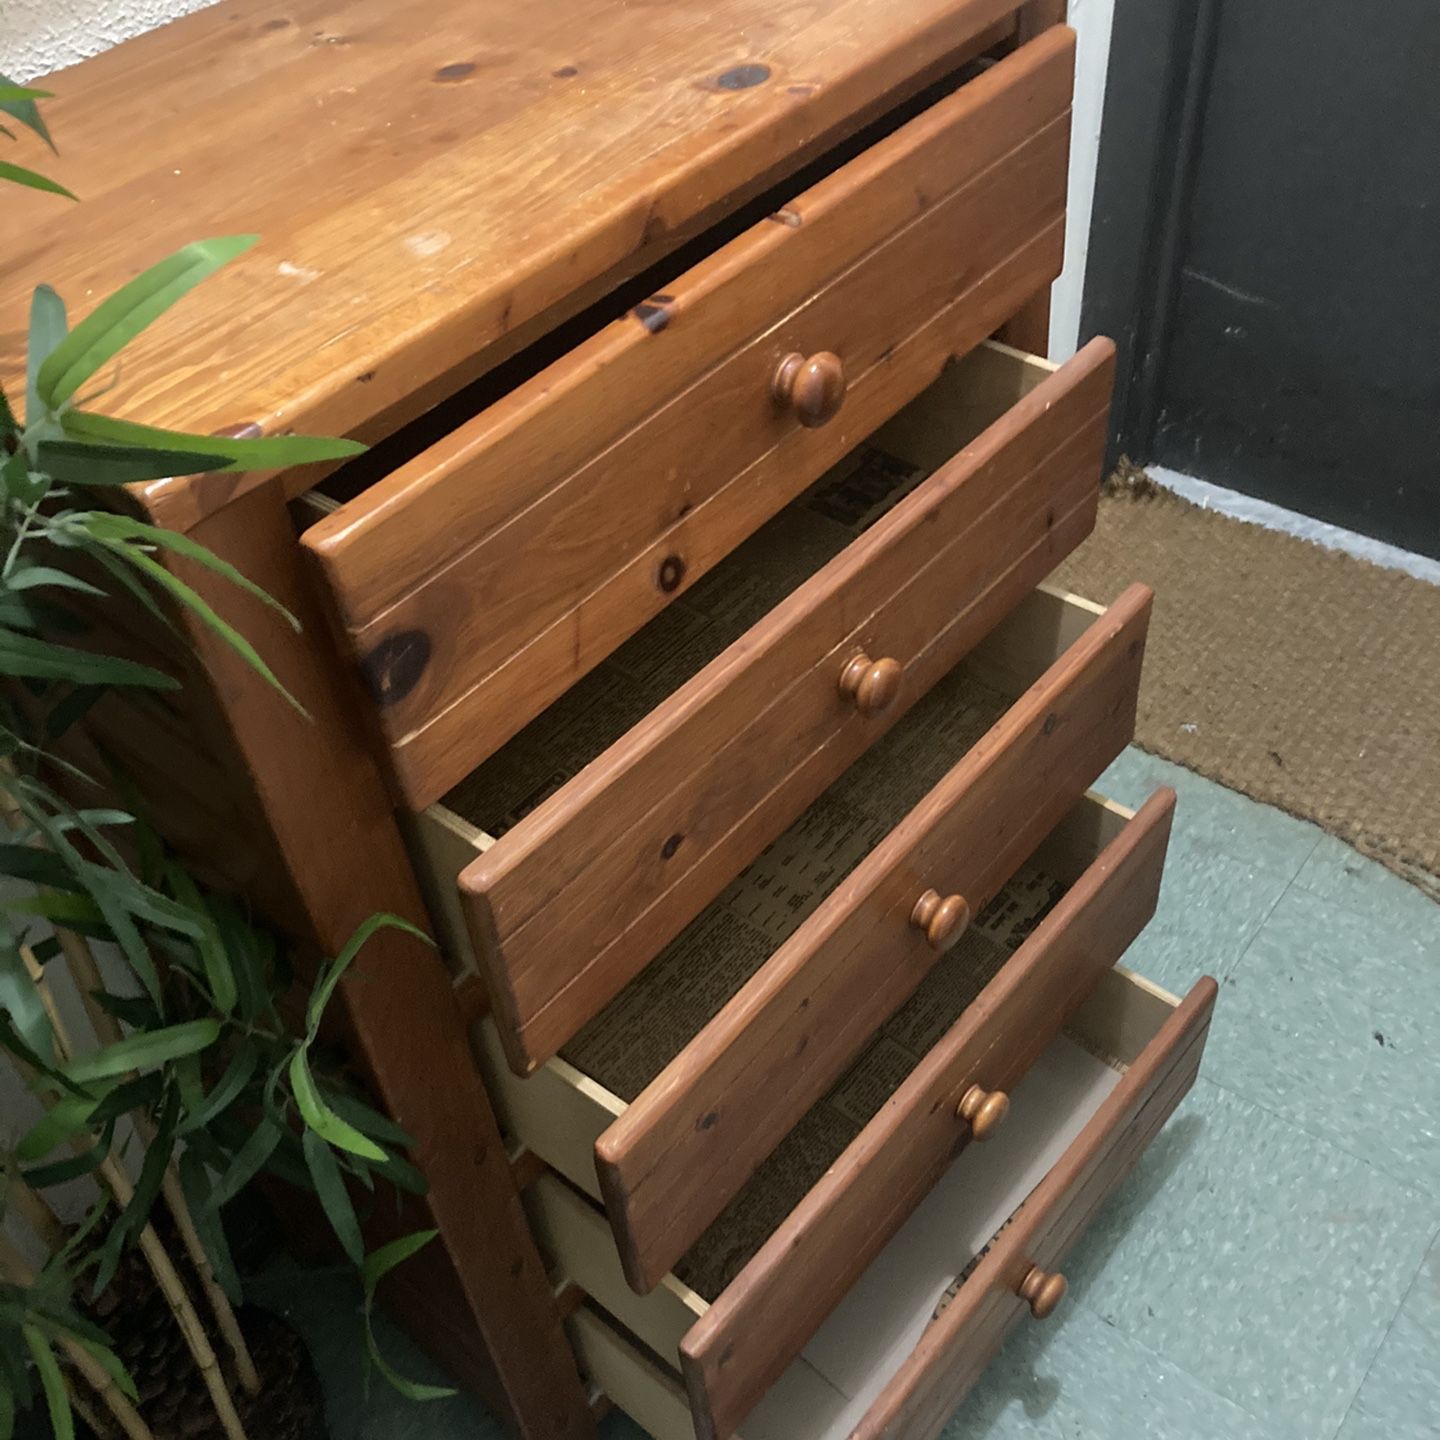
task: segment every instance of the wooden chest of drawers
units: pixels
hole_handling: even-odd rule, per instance
[[[52,125],[78,152],[61,177],[87,199],[78,211],[0,217],[20,272],[3,284],[7,316],[42,279],[73,297],[106,291],[176,242],[219,230],[258,229],[263,244],[142,342],[114,405],[154,424],[345,431],[375,444],[333,475],[202,476],[135,487],[135,507],[209,545],[301,616],[300,635],[202,573],[188,577],[234,617],[309,711],[302,720],[198,629],[190,660],[132,618],[133,645],[187,671],[184,705],[105,702],[91,732],[134,771],[172,840],[210,879],[248,894],[312,953],[334,949],[376,909],[428,924],[441,949],[383,935],[345,985],[352,1045],[416,1147],[441,1241],[396,1275],[388,1303],[530,1440],[579,1440],[607,1397],[661,1440],[934,1437],[1016,1319],[1061,1302],[1065,1253],[1191,1084],[1216,991],[1208,980],[1177,1001],[1118,964],[1156,905],[1174,797],[1162,791],[1133,816],[1088,789],[1131,736],[1151,595],[1135,586],[1106,611],[1042,583],[1094,524],[1114,353],[1099,339],[1059,368],[1031,354],[1061,257],[1074,38],[1049,0],[727,0],[722,4],[437,4],[420,30],[384,4],[228,1],[56,78]],[[0,362],[9,379],[22,339],[4,334]]]

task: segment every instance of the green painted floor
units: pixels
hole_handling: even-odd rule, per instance
[[[1207,971],[1223,984],[1200,1082],[1067,1264],[1071,1294],[1053,1321],[1022,1327],[945,1431],[947,1440],[1002,1440],[1027,1435],[1077,1440],[1420,1440],[1440,1434],[1440,906],[1321,831],[1133,749],[1102,778],[1099,789],[1136,806],[1159,784],[1174,785],[1180,797],[1160,911],[1128,959],[1140,972],[1178,992]],[[363,1400],[350,1294],[342,1281],[314,1283],[276,1283],[272,1294],[314,1343],[329,1390],[334,1440],[476,1440],[501,1433],[479,1406],[459,1399],[417,1409],[378,1386]],[[640,1432],[619,1415],[605,1423],[605,1440],[639,1440]],[[395,1336],[391,1342],[418,1373],[425,1363]]]

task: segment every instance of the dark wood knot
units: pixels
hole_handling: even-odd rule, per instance
[[[428,635],[419,630],[406,630],[386,636],[363,660],[362,670],[372,695],[382,708],[396,704],[411,694],[420,680],[430,660],[432,648]]]
[[[665,594],[672,594],[680,587],[686,572],[685,561],[678,555],[671,554],[665,557],[660,564],[657,577],[658,586]]]
[[[649,333],[655,334],[665,329],[670,320],[673,297],[667,294],[657,294],[635,306],[632,312]]]
[[[736,91],[760,85],[770,78],[771,72],[768,66],[756,63],[749,63],[737,66],[720,73],[715,80],[716,87],[721,90]]]

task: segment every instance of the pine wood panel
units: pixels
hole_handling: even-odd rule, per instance
[[[977,344],[1014,302],[1011,294],[1059,271],[1074,36],[1059,28],[963,87],[731,244],[306,534],[335,595],[346,641],[371,684],[402,794],[415,809],[431,802],[929,381],[947,357]],[[810,430],[770,394],[776,366],[790,353],[840,355],[849,381],[837,419]]]
[[[819,907],[604,1134],[596,1145],[596,1170],[628,1278],[641,1291],[651,1288],[734,1196],[759,1164],[929,970],[936,953],[909,921],[918,896],[927,888],[963,896],[977,914],[1131,737],[1152,592],[1138,584],[1128,589]]]
[[[388,0],[228,0],[52,77],[48,117],[63,154],[50,168],[84,200],[76,207],[51,196],[11,194],[1,214],[0,373],[8,389],[21,375],[22,330],[30,288],[49,281],[75,305],[107,293],[177,246],[203,235],[258,231],[263,243],[156,325],[129,353],[124,386],[106,404],[135,419],[205,430],[250,420],[264,429],[352,433],[458,369],[586,284],[637,272],[760,177],[791,168],[819,136],[842,133],[882,97],[910,87],[1015,8],[1014,0],[916,0],[897,12],[866,0],[729,0],[721,6],[622,5],[596,0],[541,6],[494,0],[434,0],[423,19]],[[148,490],[150,509],[186,523],[256,480],[228,475],[221,486],[169,481]]]
[[[424,1327],[440,1314],[467,1316],[467,1328],[442,1340],[446,1359],[530,1440],[591,1440],[595,1428],[540,1258],[527,1226],[490,1104],[473,1066],[449,976],[432,948],[390,929],[374,936],[341,982],[352,1045],[388,1110],[416,1141],[413,1158],[429,1181],[429,1194],[400,1214],[394,1205],[376,1207],[376,1226],[435,1225],[441,1238],[414,1258],[392,1296],[394,1310]],[[276,612],[193,563],[175,562],[184,577],[248,636],[310,713],[302,718],[210,631],[186,618],[186,633],[220,705],[238,782],[252,794],[266,824],[264,864],[294,889],[301,927],[297,939],[322,954],[335,955],[362,919],[385,910],[424,926],[425,914],[387,796],[371,763],[348,678],[328,648],[279,484],[257,487],[197,527],[195,535],[301,618],[299,635]]]
[[[920,1343],[854,1432],[851,1440],[934,1440],[1027,1306],[1016,1293],[1032,1265],[1052,1273],[1192,1085],[1199,1068],[1218,987],[1208,976],[1192,989],[1080,1135],[999,1236],[960,1291],[925,1332]]]
[[[1159,791],[1083,875],[901,1087],[686,1336],[680,1348],[689,1391],[698,1406],[697,1432],[701,1437],[728,1436],[820,1327],[822,1322],[937,1181],[970,1136],[956,1105],[972,1084],[1008,1093],[1147,923],[1156,905],[1173,813],[1174,791]]]
[[[459,880],[501,1035],[520,1074],[540,1065],[604,1006],[745,865],[1013,608],[1093,526],[1113,374],[1113,346],[1097,340],[1010,411],[615,745],[465,869]],[[838,689],[846,661],[858,651],[902,665],[900,692],[881,714],[863,715]]]

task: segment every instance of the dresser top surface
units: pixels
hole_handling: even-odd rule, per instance
[[[223,234],[258,233],[259,244],[184,299],[129,348],[104,410],[150,423],[203,431],[250,422],[274,431],[356,432],[415,389],[437,382],[549,309],[659,257],[738,188],[786,168],[786,156],[838,128],[1012,9],[1016,0],[498,0],[428,0],[422,8],[383,0],[228,0],[51,77],[44,112],[61,154],[50,157],[28,133],[6,156],[36,166],[76,191],[79,203],[7,187],[0,216],[0,377],[12,395],[19,388],[30,290],[41,281],[55,286],[76,316],[181,243]]]

